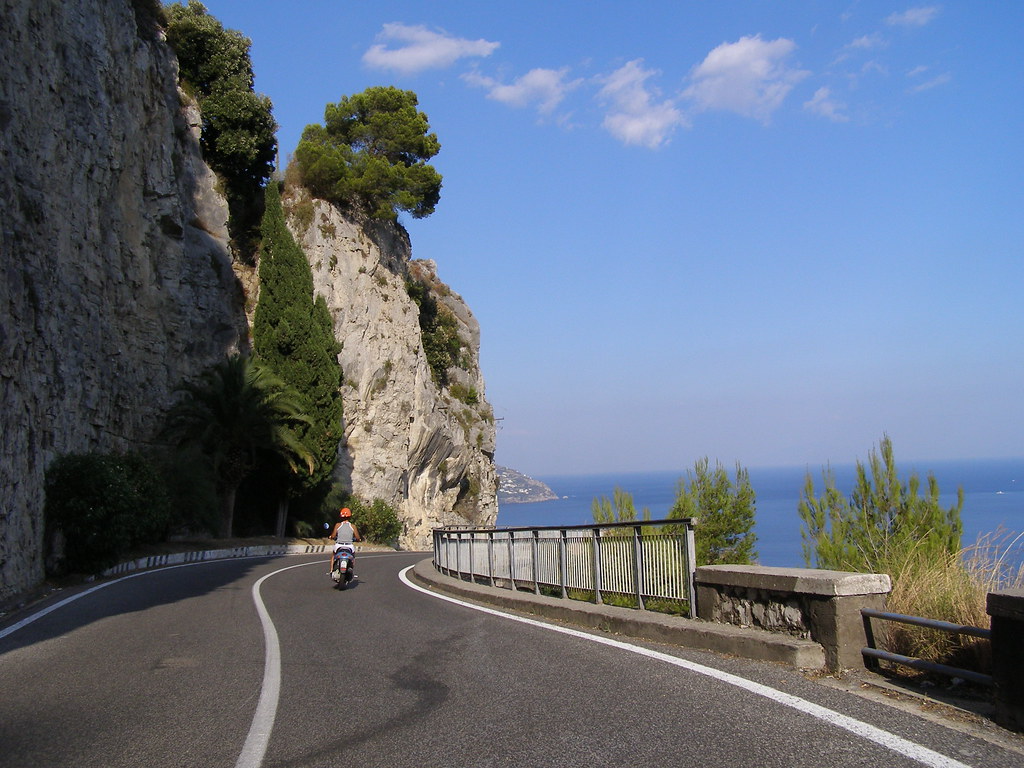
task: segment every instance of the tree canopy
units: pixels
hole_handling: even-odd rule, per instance
[[[687,471],[687,479],[679,481],[676,500],[668,516],[672,518],[697,517],[695,528],[696,565],[727,564],[748,564],[756,559],[756,536],[753,531],[756,510],[755,495],[749,479],[749,473],[737,463],[734,481],[730,480],[726,469],[718,462],[713,470],[709,468],[709,461],[707,457],[696,462],[692,472]]]
[[[344,97],[336,104],[326,105],[324,124],[307,125],[294,155],[303,182],[315,196],[342,205],[358,203],[367,207],[371,215],[378,218],[395,219],[399,210],[408,212],[415,218],[423,218],[433,213],[440,198],[442,176],[427,162],[441,150],[436,134],[431,133],[427,116],[418,109],[417,94],[392,87],[372,87],[359,94]]]

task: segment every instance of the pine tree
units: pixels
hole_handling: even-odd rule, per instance
[[[959,552],[962,532],[961,511],[964,491],[958,489],[958,503],[946,509],[939,504],[940,491],[934,475],[928,474],[926,496],[919,495],[921,483],[918,474],[912,473],[905,485],[901,480],[896,467],[891,439],[884,434],[877,451],[871,451],[867,468],[857,461],[855,487],[848,500],[836,489],[834,474],[829,470],[823,471],[824,491],[820,498],[816,497],[813,479],[807,474],[799,506],[805,561],[820,568],[856,571],[891,573],[910,556],[933,560]]]
[[[749,564],[756,559],[756,536],[753,530],[755,522],[755,494],[749,480],[749,473],[737,463],[735,481],[731,481],[724,467],[717,463],[714,470],[709,469],[709,459],[705,457],[695,463],[693,472],[687,472],[687,481],[679,480],[676,500],[668,516],[672,518],[697,517],[695,531],[696,565],[725,564]]]
[[[336,462],[338,446],[342,436],[341,368],[337,358],[340,347],[334,336],[332,319],[323,296],[314,297],[312,275],[307,258],[287,228],[277,185],[272,183],[266,187],[259,275],[261,289],[253,324],[254,349],[259,359],[298,392],[310,421],[300,436],[316,460],[315,468],[299,487],[290,488],[292,494],[315,488],[330,478]],[[279,520],[278,529],[282,532],[283,520]]]

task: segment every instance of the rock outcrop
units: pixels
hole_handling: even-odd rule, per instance
[[[61,0],[0,0],[0,24],[5,42],[0,48],[0,211],[0,420],[0,601],[43,579],[43,479],[47,463],[61,453],[139,449],[152,439],[179,384],[247,341],[243,299],[227,248],[227,206],[215,191],[213,175],[200,159],[197,112],[184,108],[176,84],[177,62],[139,1],[95,0],[86,4]]]
[[[400,543],[411,549],[431,546],[431,527],[453,524],[493,524],[497,515],[497,480],[493,459],[496,430],[491,408],[484,398],[484,381],[479,368],[480,329],[466,303],[438,279],[433,262],[412,260],[408,235],[399,224],[371,221],[295,191],[285,201],[291,229],[310,261],[316,292],[324,297],[333,317],[336,337],[342,344],[345,435],[337,473],[354,493],[369,500],[382,498],[395,506],[406,527]],[[463,348],[459,365],[448,369],[449,385],[435,383],[423,348],[418,307],[405,287],[410,280],[419,284],[454,317]]]

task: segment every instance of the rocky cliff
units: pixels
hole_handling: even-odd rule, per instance
[[[0,603],[43,579],[43,486],[45,467],[59,453],[142,449],[152,441],[178,386],[227,354],[249,346],[245,309],[255,296],[254,271],[232,263],[227,241],[227,208],[199,152],[199,115],[176,87],[177,63],[152,18],[152,0],[95,0],[87,4],[55,0],[0,0],[0,158],[0,540]],[[493,522],[497,512],[493,455],[495,432],[478,365],[479,328],[464,302],[439,282],[431,264],[411,261],[409,238],[398,224],[373,224],[344,216],[326,203],[309,201],[316,218],[292,226],[310,256],[318,291],[327,298],[343,348],[345,436],[338,472],[359,496],[393,502],[405,522],[404,545],[426,546],[433,524]],[[465,352],[447,387],[434,384],[417,327],[417,308],[405,290],[406,279],[419,280],[455,316]]]
[[[497,480],[493,459],[496,431],[492,411],[484,397],[484,381],[479,368],[480,327],[465,302],[438,279],[433,262],[411,260],[411,246],[405,230],[396,223],[372,222],[319,200],[310,200],[302,190],[293,190],[283,201],[290,212],[289,225],[310,261],[316,292],[324,297],[333,317],[336,336],[343,346],[340,356],[344,378],[344,439],[337,472],[356,494],[367,499],[382,498],[395,506],[406,527],[401,542],[408,548],[430,547],[432,526],[453,524],[493,524],[497,515]],[[448,370],[449,384],[445,387],[434,381],[424,350],[417,307],[406,287],[408,281],[419,283],[454,319],[463,347],[459,365]]]
[[[151,440],[178,385],[247,339],[242,296],[227,249],[226,207],[214,190],[214,178],[199,156],[197,114],[183,107],[176,84],[176,60],[139,4],[123,0],[94,0],[86,4],[61,0],[0,0],[0,24],[5,42],[0,48],[0,211],[0,420],[0,601],[43,578],[43,479],[46,465],[60,453],[139,448]]]

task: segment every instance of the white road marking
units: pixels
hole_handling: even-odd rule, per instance
[[[671,664],[740,688],[810,715],[825,722],[843,729],[932,768],[971,768],[968,765],[904,738],[864,722],[798,697],[720,670],[666,654],[612,639],[499,611],[433,592],[412,582],[407,574],[414,566],[409,566],[399,573],[400,579],[409,587],[432,597],[485,613],[634,653]]]
[[[252,596],[263,628],[265,645],[265,667],[259,702],[244,745],[236,764],[236,768],[258,768],[262,763],[269,741],[275,720],[279,698],[281,681],[281,663],[279,639],[275,627],[260,594],[260,587],[268,578],[288,570],[314,564],[322,560],[290,566],[271,572],[255,582],[252,588]]]

